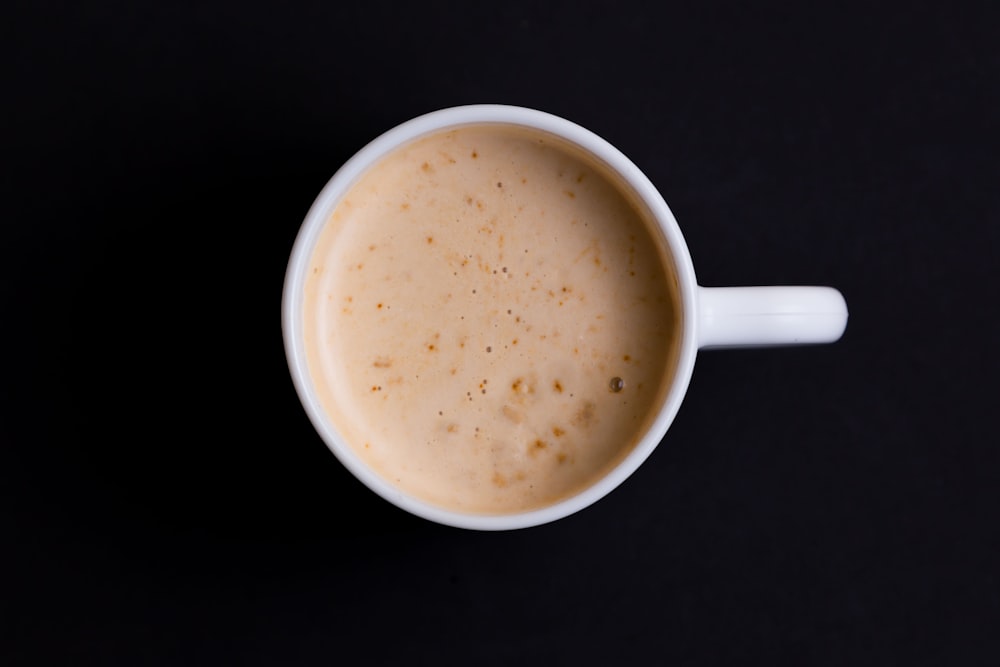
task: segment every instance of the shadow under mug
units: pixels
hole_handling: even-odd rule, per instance
[[[341,463],[375,493],[399,507],[425,519],[452,526],[479,530],[507,530],[534,526],[560,519],[591,505],[621,484],[647,459],[665,435],[686,393],[699,349],[830,343],[840,338],[847,324],[847,307],[841,294],[833,288],[816,286],[699,287],[689,251],[676,220],[658,190],[624,154],[592,132],[563,118],[529,108],[501,105],[472,105],[445,109],[420,116],[391,129],[367,145],[339,169],[318,196],[306,216],[293,247],[286,273],[282,304],[282,325],[287,361],[296,391],[315,429]],[[506,124],[547,133],[570,143],[604,165],[633,190],[659,229],[676,272],[680,304],[679,351],[672,381],[647,431],[617,466],[581,492],[544,508],[509,514],[470,514],[439,507],[407,494],[379,475],[353,451],[321,406],[307,363],[303,337],[304,287],[310,259],[321,231],[343,197],[367,170],[397,148],[435,132],[465,125]]]

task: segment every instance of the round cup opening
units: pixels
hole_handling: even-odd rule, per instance
[[[363,149],[337,172],[316,200],[304,222],[290,259],[283,300],[283,324],[288,362],[298,394],[315,428],[339,460],[372,490],[403,509],[430,520],[459,527],[490,530],[520,528],[549,522],[585,508],[615,488],[643,462],[658,444],[677,410],[690,377],[695,351],[692,310],[695,284],[691,263],[677,225],[661,197],[641,172],[616,149],[586,130],[567,121],[540,112],[513,107],[477,106],[455,108],[426,115],[387,132]],[[607,179],[617,179],[615,187],[630,198],[632,205],[642,207],[642,217],[657,221],[651,232],[669,271],[676,302],[677,319],[668,386],[658,398],[644,429],[645,435],[603,471],[599,479],[543,506],[500,512],[469,511],[429,501],[389,480],[384,471],[380,472],[353,447],[340,420],[331,417],[311,370],[303,316],[309,279],[317,267],[310,264],[328,222],[344,199],[375,164],[404,145],[411,145],[450,129],[489,126],[520,127],[535,137],[556,137],[561,149],[585,154]],[[497,275],[505,281],[502,261],[487,269],[488,278]],[[619,375],[615,372],[602,381],[607,394],[618,394],[611,386]],[[498,373],[493,385],[498,387],[510,380]],[[633,387],[626,376],[623,381],[625,390]],[[555,434],[544,441],[546,451]],[[370,386],[377,388],[383,386],[374,380]],[[373,364],[379,365],[377,353]]]

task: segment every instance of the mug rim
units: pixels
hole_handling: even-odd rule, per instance
[[[697,350],[697,282],[689,250],[676,219],[657,188],[625,154],[597,134],[569,120],[543,111],[517,106],[494,104],[478,104],[445,108],[420,115],[391,128],[360,149],[336,171],[317,196],[303,220],[291,250],[282,293],[282,329],[286,358],[295,390],[316,432],[343,466],[370,489],[395,506],[430,521],[459,528],[486,530],[507,530],[525,528],[552,522],[580,511],[609,494],[637,470],[659,445],[677,413],[690,382]],[[303,340],[302,305],[307,266],[319,235],[340,199],[366,170],[396,148],[427,135],[447,129],[480,124],[508,124],[550,133],[584,150],[617,173],[646,206],[667,242],[666,250],[674,264],[680,301],[681,339],[672,381],[655,417],[640,440],[617,465],[584,490],[550,505],[528,511],[498,514],[478,514],[450,510],[416,498],[391,485],[362,460],[339,433],[323,409],[310,377]]]

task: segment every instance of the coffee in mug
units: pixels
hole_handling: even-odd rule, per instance
[[[482,513],[522,512],[546,506],[586,488],[617,464],[647,430],[673,372],[679,342],[677,278],[648,212],[620,179],[557,136],[513,125],[483,124],[440,131],[396,149],[371,167],[345,194],[325,224],[310,258],[302,314],[309,372],[322,405],[357,455],[379,474],[407,493],[453,511]]]

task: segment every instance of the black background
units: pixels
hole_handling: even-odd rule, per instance
[[[2,23],[3,157],[2,237],[3,355],[0,419],[0,663],[176,665],[476,664],[1000,664],[1000,445],[991,415],[997,400],[997,269],[1000,213],[999,22],[986,3],[806,9],[811,3],[719,9],[696,3],[442,3],[120,3],[8,5]],[[365,489],[338,464],[309,425],[287,375],[280,331],[280,291],[291,243],[314,196],[343,161],[375,136],[410,117],[442,107],[477,102],[519,103],[570,118],[617,144],[660,188],[683,227],[702,285],[830,284],[844,292],[852,316],[842,341],[823,347],[702,353],[685,403],[664,443],[638,473],[600,503],[555,524],[502,534],[445,528],[402,513]]]

